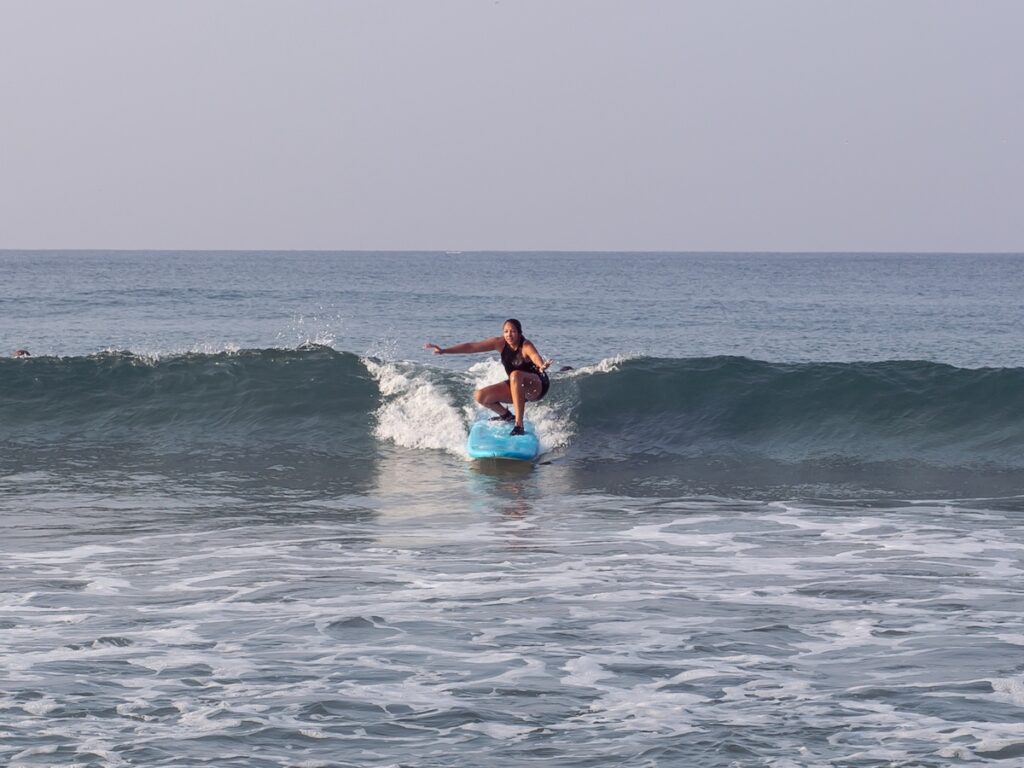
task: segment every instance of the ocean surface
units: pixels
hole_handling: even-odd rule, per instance
[[[0,252],[0,764],[7,766],[427,767],[470,766],[1018,766],[1024,756],[1024,255],[485,253]],[[498,336],[505,318],[516,317],[554,371],[548,398],[527,408],[545,451],[536,463],[469,462],[464,451],[476,387],[504,378],[495,355],[434,356],[422,347]]]

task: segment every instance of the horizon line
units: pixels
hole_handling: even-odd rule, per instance
[[[305,253],[328,254],[433,254],[437,255],[496,254],[553,254],[572,255],[579,254],[678,255],[965,255],[1024,255],[1024,250],[1000,250],[954,251],[905,249],[893,250],[846,250],[836,249],[814,250],[801,249],[793,250],[755,250],[733,249],[718,250],[608,249],[592,250],[584,249],[366,249],[287,248],[283,249],[241,248],[15,248],[1,247],[0,253],[197,253],[252,254],[294,254]]]

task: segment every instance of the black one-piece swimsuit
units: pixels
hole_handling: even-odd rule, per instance
[[[550,381],[546,371],[539,370],[536,365],[522,354],[522,346],[528,341],[524,339],[518,350],[513,350],[506,341],[501,352],[501,361],[509,377],[514,370],[518,370],[539,376],[542,387],[541,393],[537,400],[543,399],[550,387]]]

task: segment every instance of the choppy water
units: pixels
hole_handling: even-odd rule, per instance
[[[451,271],[499,256],[420,254],[0,254],[10,291],[0,302],[8,346],[32,348],[30,360],[0,360],[0,670],[0,760],[11,766],[366,766],[531,765],[874,766],[1017,765],[1024,756],[1024,489],[1020,257],[662,256],[535,254],[514,258],[535,289],[509,308],[478,271]],[[555,376],[550,397],[533,411],[546,453],[536,466],[467,462],[462,451],[473,387],[502,375],[493,359],[427,356],[423,341],[448,344],[497,333],[484,322],[515,314],[544,353],[577,369]]]

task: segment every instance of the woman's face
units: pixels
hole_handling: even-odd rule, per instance
[[[518,347],[521,339],[520,333],[513,324],[506,322],[503,327],[503,336],[506,343],[510,346],[514,348]]]

